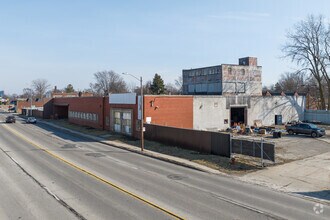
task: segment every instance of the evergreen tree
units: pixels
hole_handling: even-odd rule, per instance
[[[274,90],[277,92],[282,92],[283,89],[281,85],[277,82],[275,85]]]
[[[72,84],[68,84],[66,88],[63,90],[67,93],[71,93],[75,92],[74,88],[73,88]]]
[[[150,88],[152,94],[156,95],[165,94],[166,89],[165,88],[164,82],[160,75],[159,75],[156,73],[153,79],[153,81]]]

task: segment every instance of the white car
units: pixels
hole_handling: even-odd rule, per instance
[[[26,123],[30,123],[33,124],[37,122],[36,118],[34,117],[28,117],[26,121]]]

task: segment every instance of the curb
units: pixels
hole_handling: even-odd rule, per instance
[[[211,168],[206,167],[202,165],[196,164],[191,164],[195,162],[185,161],[184,160],[186,159],[177,158],[173,156],[164,155],[159,153],[155,153],[152,151],[146,150],[142,151],[138,150],[135,146],[130,145],[126,147],[121,144],[116,143],[112,142],[110,143],[101,139],[101,138],[86,134],[56,125],[49,122],[47,122],[39,120],[39,122],[71,133],[90,139],[106,145],[118,148],[142,155],[152,158],[171,163],[182,166],[188,168],[204,172],[212,174],[220,174],[228,176],[227,175],[227,174]],[[124,144],[127,145],[129,144]]]

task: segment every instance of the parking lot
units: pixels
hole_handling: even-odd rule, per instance
[[[276,155],[276,162],[279,163],[288,162],[302,159],[314,156],[328,152],[330,152],[330,126],[323,126],[326,130],[327,135],[319,138],[312,138],[311,136],[303,135],[291,135],[284,133],[281,138],[275,139],[277,138],[267,137],[266,139],[270,140],[276,143],[276,149],[275,147]]]
[[[271,166],[256,172],[246,174],[239,179],[256,184],[262,185],[279,190],[287,192],[296,193],[302,195],[321,199],[325,201],[330,201],[330,190],[329,186],[330,178],[330,126],[320,126],[326,128],[326,136],[319,138],[312,138],[311,136],[303,135],[290,135],[283,133],[282,138],[274,138],[269,134],[265,139],[276,143],[275,151],[276,153],[276,162],[277,166]]]

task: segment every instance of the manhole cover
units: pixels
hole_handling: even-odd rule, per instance
[[[188,177],[180,174],[171,174],[167,176],[169,179],[176,180],[181,180],[185,178],[186,178]]]
[[[88,156],[97,157],[102,157],[106,156],[106,155],[99,153],[87,153],[84,155]]]
[[[74,144],[66,144],[64,145],[60,148],[67,149],[72,148],[76,148],[76,145]]]

